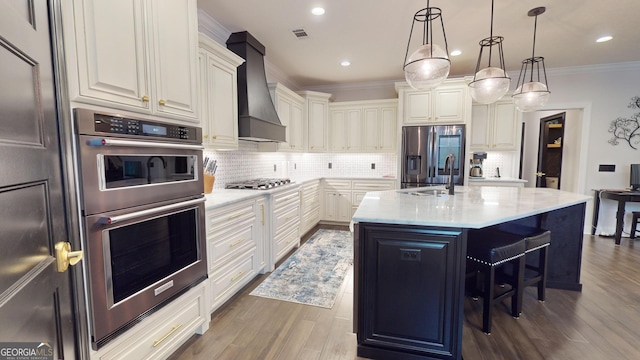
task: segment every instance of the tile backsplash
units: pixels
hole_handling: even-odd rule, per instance
[[[320,177],[340,177],[344,176],[359,177],[381,177],[387,175],[395,176],[397,169],[397,154],[356,153],[296,153],[274,152],[259,152],[257,143],[245,141],[239,141],[239,149],[234,151],[204,151],[205,155],[217,160],[218,166],[214,188],[223,189],[226,183],[264,177],[289,178],[296,180]]]

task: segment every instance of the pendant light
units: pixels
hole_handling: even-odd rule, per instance
[[[548,89],[546,71],[544,63],[544,57],[535,57],[535,43],[537,27],[537,17],[546,11],[546,7],[538,7],[528,11],[528,16],[535,16],[534,27],[533,48],[532,57],[523,60],[521,70],[513,96],[512,96],[517,109],[522,112],[528,112],[537,110],[541,108],[547,103],[550,92]],[[527,71],[531,72],[527,78]],[[541,67],[542,69],[542,79],[541,76]],[[524,82],[528,79],[528,82]]]
[[[450,61],[448,57],[448,50],[441,9],[436,7],[430,7],[428,0],[427,7],[418,11],[414,15],[407,47],[403,69],[407,83],[414,89],[425,90],[435,87],[443,81],[448,76],[450,69]],[[433,22],[439,19],[441,25],[445,49],[433,43]],[[422,38],[421,44],[409,57],[409,50],[411,45],[411,41],[416,23],[418,23],[418,27],[423,26],[420,34]]]
[[[502,45],[504,38],[501,36],[493,36],[493,25],[494,1],[491,1],[491,21],[490,36],[481,40],[478,44],[481,46],[473,81],[469,83],[470,93],[472,97],[477,103],[488,104],[495,102],[504,96],[509,89],[511,80],[507,74],[505,68],[504,57]],[[484,50],[488,50],[488,67],[480,70]],[[499,63],[499,67],[492,67],[491,61],[494,49],[497,53]]]

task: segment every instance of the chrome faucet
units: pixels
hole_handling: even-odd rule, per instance
[[[448,190],[448,194],[450,195],[454,195],[454,178],[453,174],[454,172],[454,168],[455,156],[452,154],[448,154],[445,159],[445,173],[447,169],[447,164],[449,164],[449,179],[447,185],[445,186]]]

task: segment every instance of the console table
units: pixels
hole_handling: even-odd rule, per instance
[[[595,236],[596,226],[597,228],[600,199],[608,199],[616,201],[618,202],[616,217],[616,229],[614,237],[616,246],[620,244],[624,223],[625,206],[627,202],[640,202],[640,192],[636,191],[622,190],[613,190],[601,189],[599,190],[594,190],[595,193],[594,198],[594,209],[591,234]]]

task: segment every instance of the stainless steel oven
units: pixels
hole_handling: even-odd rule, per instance
[[[91,307],[91,335],[94,348],[98,348],[152,312],[206,278],[206,257],[203,183],[202,178],[202,140],[200,128],[181,126],[83,109],[73,109],[77,136],[77,156],[81,190],[80,196],[87,263],[86,279]]]

